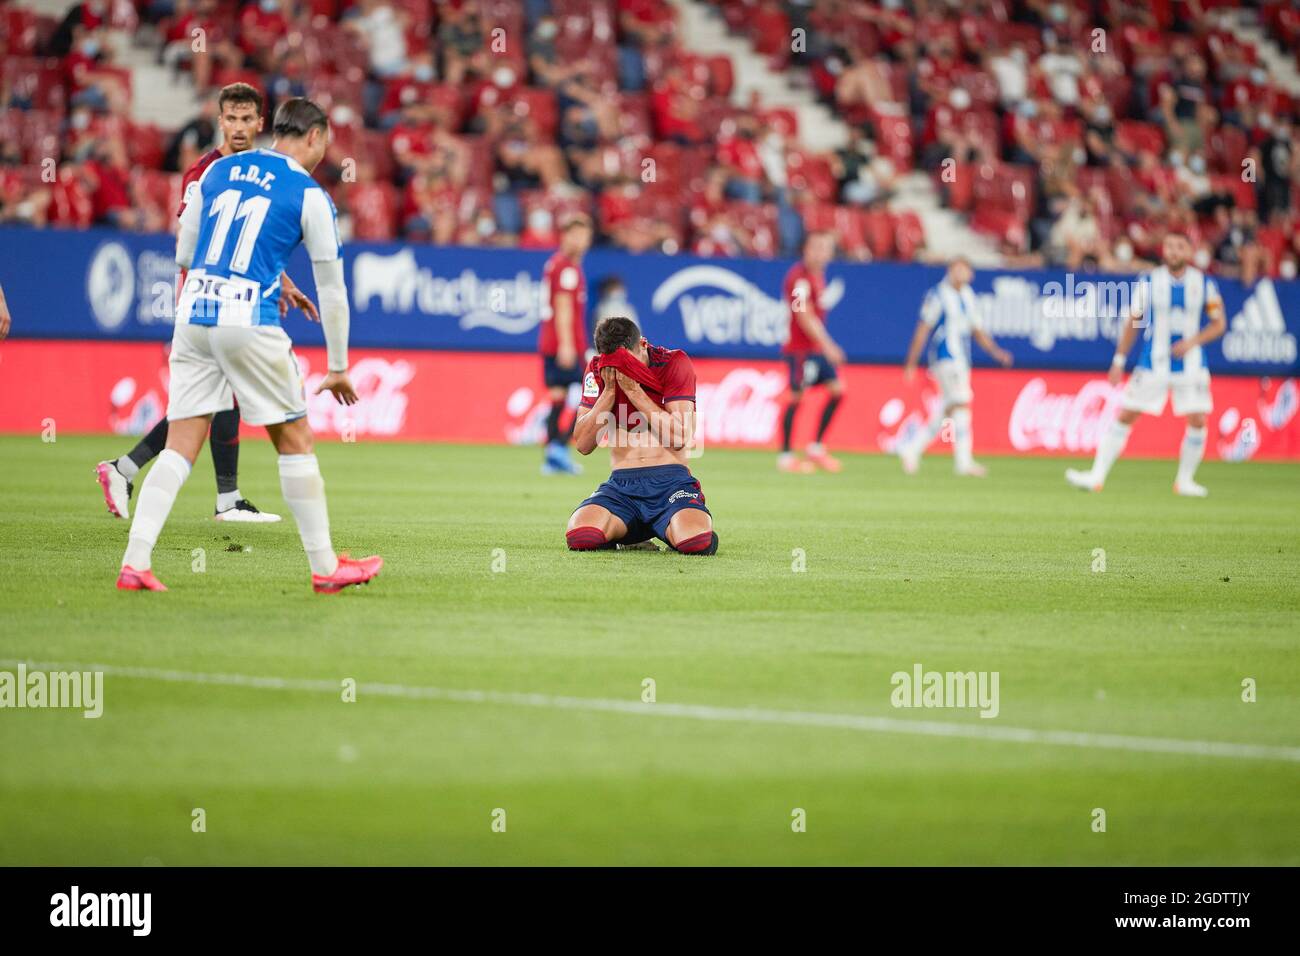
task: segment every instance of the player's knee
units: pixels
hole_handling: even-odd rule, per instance
[[[684,554],[707,555],[712,555],[716,553],[719,540],[716,532],[708,531],[687,538],[677,543],[676,550]]]
[[[601,549],[607,542],[605,532],[599,528],[591,526],[579,526],[571,528],[566,531],[566,540],[568,548],[575,551],[585,551]]]

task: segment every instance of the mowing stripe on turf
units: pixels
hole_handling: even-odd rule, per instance
[[[862,732],[960,738],[988,741],[1215,757],[1300,762],[1300,747],[1150,737],[1086,732],[1003,727],[824,712],[662,703],[530,693],[445,688],[379,683],[357,683],[357,693],[392,698],[626,714],[726,722],[818,727]],[[206,673],[114,665],[57,663],[0,658],[0,667],[15,667],[22,662],[29,670],[56,671],[100,671],[107,676],[177,683],[219,685],[253,689],[339,693],[342,684],[337,680],[271,677],[224,673]]]

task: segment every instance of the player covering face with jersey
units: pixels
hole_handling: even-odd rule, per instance
[[[604,440],[611,449],[611,476],[572,513],[565,538],[571,550],[592,550],[643,543],[655,536],[682,554],[714,554],[719,542],[699,483],[686,466],[695,431],[695,372],[686,353],[649,344],[631,318],[614,316],[603,319],[594,330],[597,353],[588,363],[583,377],[583,395],[574,433],[575,448],[587,456]]]

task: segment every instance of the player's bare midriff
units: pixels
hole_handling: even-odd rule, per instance
[[[639,428],[627,429],[619,428],[613,436],[615,440],[610,443],[611,461],[611,470],[651,467],[676,464],[687,465],[689,448],[669,448],[660,444],[654,436],[647,431]]]

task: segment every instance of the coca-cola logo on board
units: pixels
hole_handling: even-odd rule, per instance
[[[1026,383],[1015,400],[1008,424],[1010,442],[1018,451],[1037,448],[1086,452],[1095,450],[1102,431],[1110,425],[1118,415],[1122,389],[1113,387],[1105,380],[1090,380],[1075,393],[1054,394],[1049,392],[1046,380],[1036,376]]]
[[[713,442],[766,445],[774,439],[781,410],[780,399],[786,388],[786,375],[777,371],[760,371],[754,368],[742,367],[730,371],[717,383],[699,383],[697,389],[697,442]]]
[[[415,376],[415,365],[405,360],[392,361],[376,357],[362,359],[352,364],[348,373],[360,401],[351,406],[340,405],[329,391],[315,394],[325,376],[325,372],[312,372],[305,357],[298,356],[305,383],[309,423],[313,431],[357,435],[394,436],[402,431],[409,402],[405,389]]]

